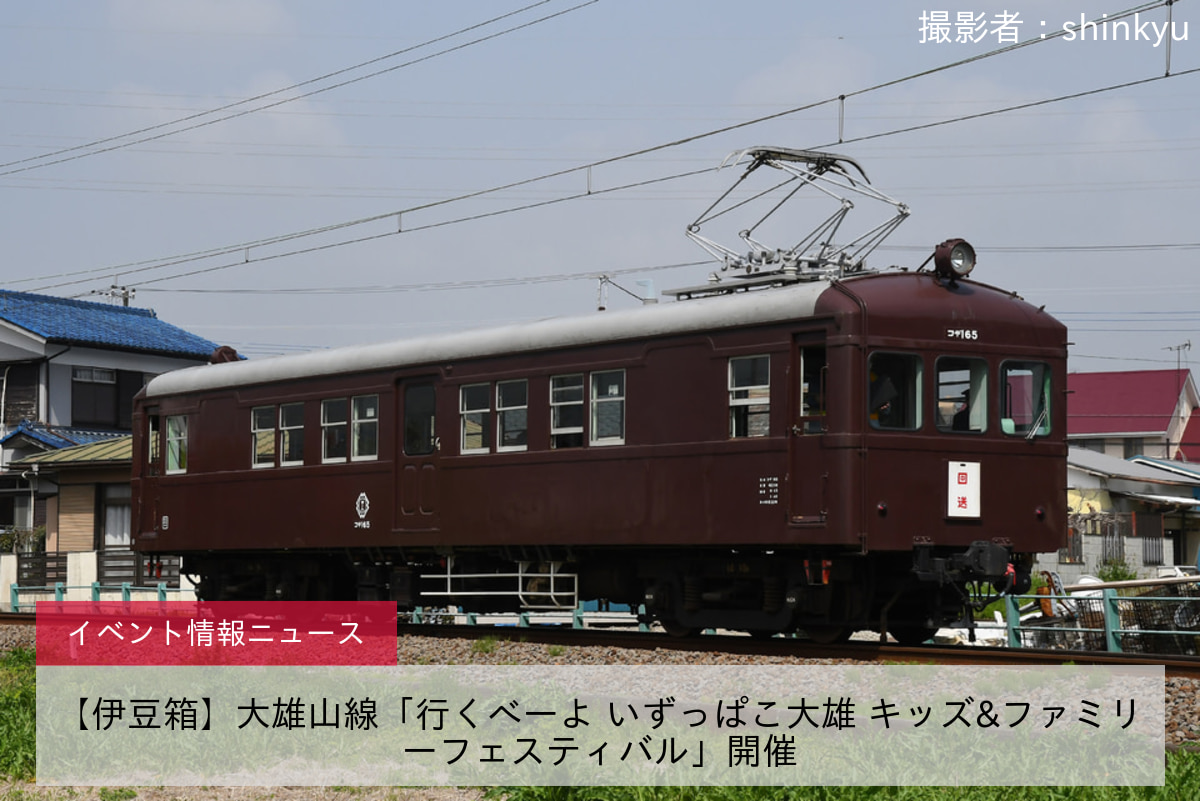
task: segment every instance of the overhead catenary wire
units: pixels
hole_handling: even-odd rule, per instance
[[[231,111],[242,106],[303,87],[443,41],[553,1],[541,0],[531,5],[399,51],[296,84],[178,119],[46,154],[0,164],[0,177],[18,174],[154,141],[270,109],[350,85],[452,53],[525,29],[594,4],[601,0],[587,0],[569,8],[395,65],[250,108]],[[213,119],[201,119],[225,111],[233,112]]]
[[[249,256],[248,250],[391,218],[493,193],[496,189],[482,190],[393,212],[251,243],[246,243],[200,254],[190,254],[170,262],[156,262],[85,271],[61,276],[68,277],[85,273],[90,276],[100,272],[110,274],[117,272],[124,276],[158,270],[207,258],[236,253],[243,254],[237,261],[133,282],[137,287],[223,270],[254,263],[363,243],[402,234],[463,223],[678,179],[715,171],[714,167],[669,175],[600,190],[590,190],[541,201],[404,228],[261,256]],[[1167,75],[1109,85],[1089,90],[958,117],[936,123],[942,125],[1003,113],[1007,110],[1064,101],[1150,82],[1182,77],[1200,72],[1200,67]],[[32,291],[44,291],[89,282],[90,277],[42,286]],[[1097,246],[1058,246],[1064,248],[1128,250],[1137,247],[1132,245]],[[1196,243],[1161,243],[1160,248],[1193,249]],[[908,133],[911,127],[872,135],[871,138]],[[533,178],[507,184],[504,188],[512,188],[544,179]],[[573,168],[554,174],[561,175],[576,172],[582,168]],[[1032,245],[1025,252],[1036,250]]]
[[[675,147],[840,101],[840,95],[708,131],[589,163],[397,210],[266,238],[168,257],[21,280],[13,283],[24,283],[82,276],[143,273],[268,246],[366,224],[490,195]],[[1048,104],[1190,74],[1197,70],[1187,71],[1115,84],[1075,93],[964,115],[923,125],[888,130],[846,141],[860,141],[897,135],[938,125],[945,125]],[[1059,31],[1040,38],[1026,40],[851,92],[843,96],[854,97],[1054,39],[1066,33]],[[237,262],[197,271],[187,271],[153,279],[157,282],[250,263],[374,240],[396,233],[389,233],[350,238],[334,243],[252,258],[247,256]],[[478,215],[470,215],[404,230],[409,231],[459,223],[589,196],[592,192],[577,194]],[[1164,5],[1166,0],[1139,5],[1107,17],[1110,21]],[[658,183],[703,172],[698,170],[626,185],[622,188]],[[92,279],[83,278],[44,285],[34,291],[41,291],[84,283]]]

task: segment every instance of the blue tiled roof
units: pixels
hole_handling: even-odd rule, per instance
[[[23,420],[1,440],[0,444],[5,444],[15,437],[23,435],[55,449],[93,443],[122,436],[128,436],[128,432],[114,431],[107,431],[57,426],[51,426],[41,423]]]
[[[52,342],[98,346],[114,349],[207,359],[216,347],[216,343],[159,320],[153,310],[120,306],[27,293],[0,290],[0,318]]]

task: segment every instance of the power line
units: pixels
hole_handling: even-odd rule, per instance
[[[149,287],[140,291],[196,294],[262,294],[274,296],[287,295],[345,295],[398,293],[453,290],[550,283],[636,274],[699,266],[710,263],[706,260],[627,268],[594,270],[570,273],[438,282],[425,282],[391,285],[350,286],[262,289],[170,288]]]
[[[175,126],[233,109],[315,83],[434,44],[544,4],[554,0],[540,0],[534,4],[411,47],[287,87],[205,111],[119,135],[56,151],[11,162],[0,164],[0,177],[21,173],[157,140],[269,109],[376,77],[476,45],[547,21],[596,3],[601,0],[588,0],[570,8],[396,65],[251,108],[238,111],[213,119],[204,120],[180,127]],[[174,129],[165,132],[151,133],[169,127]]]
[[[225,269],[244,264],[365,242],[401,233],[398,226],[397,231],[348,239],[333,243],[250,259],[249,250],[393,218],[401,220],[404,215],[478,198],[653,153],[783,117],[920,78],[1054,39],[1065,33],[1060,31],[1041,38],[1027,40],[879,84],[844,95],[815,102],[582,165],[385,213],[242,243],[158,259],[59,274],[50,278],[140,273],[239,252],[245,253],[242,261],[153,279],[140,285]],[[863,141],[1035,107],[1195,73],[1198,69],[1138,80],[957,117],[917,126],[889,130],[843,142]],[[581,198],[598,193],[588,192],[407,229],[413,231],[460,223]],[[1110,21],[1168,4],[1168,0],[1157,0],[1108,16]],[[709,171],[697,170],[622,186],[610,191],[663,182]],[[87,277],[38,287],[35,291],[59,288],[87,282]],[[12,282],[23,283],[47,279],[42,277]]]
[[[409,228],[390,231],[268,255],[252,257],[248,253],[240,260],[160,277],[147,279],[134,284],[139,288],[156,283],[215,272],[251,263],[276,260],[282,258],[322,251],[353,244],[359,244],[399,235],[507,214],[593,196],[606,194],[631,188],[712,171],[717,168],[707,168],[702,170],[654,179],[542,201]],[[136,273],[150,271],[173,265],[155,265],[121,272],[122,276]],[[35,293],[85,282],[76,280],[34,289]],[[225,251],[224,256],[233,251]],[[186,262],[195,261],[187,258]]]

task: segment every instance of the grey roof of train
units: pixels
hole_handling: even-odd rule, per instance
[[[805,317],[813,313],[818,296],[831,285],[826,279],[789,287],[649,305],[621,311],[604,311],[584,316],[555,318],[494,328],[340,348],[240,362],[205,365],[164,373],[147,384],[146,397],[283,381],[312,376],[371,371],[409,365],[431,364],[509,353],[530,352],[696,331],[744,326]]]

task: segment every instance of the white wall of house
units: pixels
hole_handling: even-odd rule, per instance
[[[98,573],[96,552],[72,552],[67,555],[67,577],[65,599],[75,601],[90,601],[92,597],[91,585],[97,580]],[[17,580],[17,556],[13,554],[0,554],[0,606],[7,609],[10,603],[12,586]],[[195,601],[195,589],[186,576],[180,576],[180,588],[167,591],[167,599],[171,601]],[[46,594],[20,593],[19,602],[23,605],[30,602],[47,599]],[[150,591],[138,590],[131,596],[133,600],[153,600],[157,597]],[[120,600],[120,591],[106,591],[101,594],[102,600]]]
[[[1083,539],[1083,561],[1079,563],[1060,563],[1058,552],[1037,555],[1034,566],[1035,575],[1043,571],[1057,572],[1065,584],[1074,584],[1083,575],[1096,575],[1102,564],[1103,537],[1094,535],[1081,535]],[[1125,563],[1128,567],[1136,572],[1139,578],[1156,578],[1158,565],[1145,565],[1143,559],[1143,538],[1135,537],[1123,537]],[[1162,565],[1175,565],[1172,540],[1164,537],[1162,544]]]

